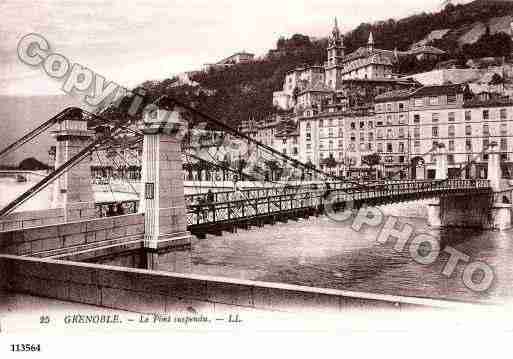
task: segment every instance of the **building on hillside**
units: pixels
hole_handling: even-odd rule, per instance
[[[365,102],[372,101],[373,97],[380,93],[407,87],[415,86],[415,81],[402,79],[398,79],[393,73],[393,67],[398,58],[409,53],[392,50],[379,49],[375,45],[373,34],[369,33],[367,45],[359,48],[352,53],[346,54],[344,39],[335,20],[335,24],[328,39],[327,60],[322,66],[318,65],[295,68],[286,73],[282,90],[273,94],[273,106],[286,110],[294,109],[298,103],[302,109],[318,106],[315,102],[316,98],[326,99],[331,91],[332,98],[337,98],[336,93],[343,92],[344,98],[349,98],[356,92],[365,92],[372,95],[366,96]],[[444,53],[436,48],[423,46],[412,53],[421,57]],[[311,97],[314,101],[299,97],[307,92],[306,97]],[[361,87],[355,92],[355,85]]]
[[[214,69],[230,67],[236,64],[253,62],[254,58],[254,54],[248,53],[244,51],[234,54],[218,62],[211,64],[204,64],[203,71],[209,71],[210,69]]]
[[[446,54],[445,51],[442,50],[432,46],[424,45],[425,46],[421,46],[415,47],[408,51],[407,53],[411,55],[414,55],[418,61],[436,61],[440,59],[440,57]]]

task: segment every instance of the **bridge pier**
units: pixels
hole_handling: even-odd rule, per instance
[[[479,227],[485,229],[493,229],[504,230],[512,228],[512,204],[498,203],[491,197],[493,193],[484,193],[476,196],[470,196],[466,195],[460,196],[449,195],[429,202],[427,214],[428,223],[431,227],[438,228],[444,226],[473,227]],[[488,181],[493,192],[501,192],[503,184],[500,163],[500,154],[497,149],[497,145],[494,141],[490,146],[488,153]],[[439,180],[447,179],[448,174],[447,167],[447,154],[445,153],[444,146],[440,145],[437,150],[436,155],[436,179]]]
[[[95,217],[95,213],[94,196],[91,181],[90,159],[87,157],[72,168],[68,170],[56,180],[53,186],[52,203],[52,208],[64,208],[64,218],[65,222],[74,221],[80,219],[89,219]],[[57,142],[56,151],[55,168],[57,168],[77,154],[89,144],[94,134],[93,132],[87,130],[87,121],[85,121],[78,112],[74,118],[62,120],[58,125],[59,127],[53,134]]]
[[[490,186],[494,192],[499,192],[505,188],[502,178],[502,172],[500,162],[500,153],[498,150],[498,146],[496,142],[492,142],[489,146],[488,155],[488,167],[487,169]],[[491,212],[493,226],[495,229],[504,230],[512,228],[512,204],[506,204],[497,202],[492,205]]]
[[[184,272],[189,271],[190,263],[190,249],[191,235],[186,229],[186,212],[184,196],[184,183],[182,173],[181,139],[176,132],[172,132],[169,126],[170,117],[174,119],[177,126],[181,117],[174,110],[171,114],[166,108],[158,108],[145,116],[143,125],[141,129],[144,135],[142,162],[142,182],[144,186],[144,196],[141,200],[140,211],[145,213],[145,231],[144,244],[147,254],[147,269],[159,269],[159,259],[166,262],[166,269],[173,263],[175,271]]]
[[[436,165],[435,170],[435,180],[444,180],[448,178],[448,166],[447,153],[445,149],[445,145],[442,143],[438,144],[438,145],[434,155]],[[431,200],[428,204],[428,211],[427,209],[428,223],[432,228],[438,228],[442,227],[442,221],[440,205],[440,198]]]

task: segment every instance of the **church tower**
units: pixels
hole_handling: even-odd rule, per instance
[[[371,30],[369,36],[368,40],[367,49],[369,52],[373,52],[374,50],[374,40],[372,31]]]
[[[338,25],[336,17],[335,19],[334,26],[331,34],[328,39],[327,56],[328,59],[325,67],[326,77],[326,85],[332,89],[336,89],[337,83],[339,80],[337,74],[337,67],[341,67],[343,63],[344,53],[344,49],[345,51],[343,36],[340,32]]]
[[[334,26],[331,34],[328,40],[328,46],[327,50],[328,54],[328,66],[338,65],[344,56],[344,45],[343,38],[338,27],[337,19],[335,18]]]

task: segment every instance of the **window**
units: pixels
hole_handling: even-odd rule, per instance
[[[339,148],[342,148],[343,146],[343,140],[339,140],[338,144]]]
[[[490,134],[489,130],[489,126],[485,124],[484,126],[483,124],[483,136],[489,136]]]
[[[501,123],[500,126],[500,135],[502,136],[506,136],[508,131],[507,130],[507,124],[505,123]]]
[[[415,108],[416,107],[420,107],[424,106],[424,102],[423,98],[416,98],[414,101]]]
[[[324,143],[321,141],[319,144],[319,148],[322,149],[324,148]]]
[[[500,109],[500,119],[507,119],[507,110],[505,109]]]
[[[454,164],[455,160],[454,161],[454,156],[453,154],[449,154],[448,156],[447,154],[447,160],[449,164]]]
[[[307,122],[306,125],[306,129],[308,132],[311,131],[311,126],[310,122]]]
[[[420,138],[420,127],[418,126],[417,125],[414,129],[414,138]]]
[[[483,139],[482,144],[483,142],[483,150],[484,150],[488,149],[489,143],[489,139]]]
[[[377,152],[378,152],[382,153],[383,151],[383,145],[382,143],[378,143],[377,146]]]
[[[500,150],[503,151],[507,151],[507,139],[505,138],[501,138],[500,141]]]
[[[457,94],[450,94],[448,95],[447,96],[447,101],[450,105],[450,103],[455,103],[457,98],[456,95]]]
[[[399,111],[403,111],[404,109],[404,104],[403,103],[399,103]]]
[[[351,133],[350,136],[351,141],[355,141],[356,140],[356,136],[355,133]]]
[[[307,141],[311,141],[311,133],[307,133],[306,135],[306,139]]]
[[[448,136],[451,137],[455,137],[455,126],[453,125],[449,125],[448,128]]]
[[[455,143],[454,140],[449,140],[448,145],[448,150],[450,151],[454,151],[455,147]]]
[[[471,111],[465,111],[465,121],[471,121]]]
[[[454,122],[455,120],[455,113],[453,112],[449,112],[448,115],[448,121],[450,122]]]
[[[403,138],[405,137],[404,128],[399,128],[398,130],[398,134],[399,138]]]
[[[329,126],[333,126],[333,120],[331,119],[329,119],[328,124],[329,122]]]
[[[323,120],[320,120],[319,123],[319,127],[322,128],[323,126]]]
[[[388,104],[386,105],[387,107],[387,112],[391,112],[392,110],[392,104]]]
[[[360,129],[363,129],[365,125],[365,123],[364,122],[360,122]]]
[[[338,136],[341,137],[343,137],[343,129],[341,128],[339,128]]]
[[[360,132],[360,141],[364,141],[364,132]]]
[[[437,126],[433,126],[432,129],[432,137],[438,137],[439,133],[438,132],[438,128]]]
[[[376,126],[380,127],[378,126],[383,126],[383,122],[382,121],[378,121],[376,125]]]
[[[366,148],[365,143],[360,143],[360,151],[362,151],[362,152],[366,150]]]
[[[472,135],[471,125],[470,127],[470,125],[466,125],[465,128],[465,135],[468,136]]]
[[[414,123],[420,123],[420,114],[415,114],[414,117]]]
[[[387,152],[390,153],[393,151],[392,143],[387,143]]]
[[[387,115],[386,120],[387,125],[391,125],[392,123],[392,117],[391,115]]]
[[[387,138],[391,138],[393,137],[393,133],[392,129],[387,129]]]
[[[404,143],[400,142],[399,145],[399,149],[398,151],[402,153],[403,152],[405,152],[405,148]]]
[[[432,113],[432,122],[438,122],[439,120],[439,113]]]
[[[283,140],[282,138],[282,144],[285,145],[286,145],[287,140],[286,139],[285,137]]]
[[[306,145],[306,149],[309,150],[311,150],[311,144],[310,143]]]
[[[466,139],[465,145],[465,149],[467,152],[471,152],[472,150],[472,140],[470,139]]]
[[[378,129],[377,132],[377,137],[378,139],[382,139],[383,137],[383,133],[381,129]]]
[[[371,130],[373,127],[373,121],[369,121],[368,124],[368,126]]]
[[[415,153],[419,153],[420,151],[420,141],[414,141],[414,151]]]
[[[435,96],[431,96],[430,98],[429,96],[429,105],[438,105],[439,103],[439,97]]]
[[[483,110],[482,115],[483,120],[488,120],[489,118],[489,110]]]
[[[287,155],[285,154],[287,154],[286,148],[283,148],[283,152],[282,150],[283,154]]]
[[[350,127],[351,129],[355,129],[355,122],[351,122]]]
[[[333,142],[331,139],[329,142],[329,150],[332,151],[333,149]]]
[[[380,112],[382,109],[381,104],[376,104],[375,108],[376,110],[376,112]]]
[[[329,129],[329,137],[333,137],[333,129],[331,126]]]
[[[374,140],[374,136],[372,132],[369,132],[368,135],[368,139],[369,141],[373,141]]]

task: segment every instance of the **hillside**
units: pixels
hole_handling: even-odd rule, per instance
[[[158,83],[152,82],[142,84],[153,99],[165,94],[177,97],[187,102],[192,103],[216,117],[235,126],[245,119],[262,119],[274,111],[272,104],[272,92],[281,89],[285,72],[297,66],[305,64],[322,64],[325,59],[326,39],[311,41],[308,36],[297,34],[288,39],[281,38],[277,41],[276,49],[270,50],[265,60],[247,64],[241,64],[226,69],[197,74],[191,78],[200,85],[195,87],[187,86],[176,87],[172,85],[172,80],[165,80]],[[371,24],[363,23],[345,35],[346,52],[351,52],[367,43],[369,32],[373,32],[377,48],[408,50],[412,44],[421,42],[439,47],[448,52],[450,57],[461,58],[463,63],[469,58],[484,56],[505,56],[511,53],[512,47],[510,39],[504,32],[509,33],[509,24],[513,14],[513,1],[478,0],[465,5],[447,5],[442,11],[435,13],[420,13],[397,21],[392,19]],[[406,68],[412,71],[429,69],[435,64],[422,64],[418,67],[407,64]]]

